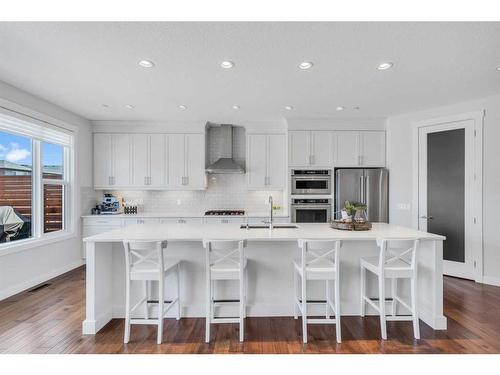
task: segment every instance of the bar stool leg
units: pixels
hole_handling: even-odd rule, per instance
[[[417,280],[413,277],[411,280],[411,289],[412,309],[413,327],[414,331],[414,335],[415,339],[420,339],[419,321],[418,312],[418,308],[417,301],[418,297],[417,292]]]
[[[239,281],[240,288],[240,292],[239,315],[239,338],[240,342],[244,342],[244,283],[243,276]]]
[[[145,307],[145,313],[144,317],[145,319],[149,319],[149,306],[148,302],[149,298],[149,281],[147,280],[145,280],[143,284],[144,290],[145,300],[146,298]]]
[[[385,279],[383,275],[378,275],[379,281],[379,303],[380,315],[381,335],[383,340],[387,339],[386,321],[385,302]]]
[[[335,297],[334,295],[335,302],[334,306],[335,306],[336,331],[336,335],[337,343],[341,343],[341,317],[340,304],[341,306],[340,299],[340,285],[339,281],[340,277],[339,278],[338,270],[336,273],[336,277],[334,283],[334,291]]]
[[[302,305],[302,319],[303,339],[303,343],[307,343],[307,307],[306,286],[306,275],[301,275],[301,283]]]
[[[293,277],[293,281],[294,299],[293,303],[294,315],[294,319],[297,320],[298,318],[298,308],[297,304],[298,296],[298,287],[299,289],[298,281],[297,272],[295,268],[294,267]]]
[[[361,266],[360,288],[360,294],[361,296],[360,301],[361,309],[360,313],[361,317],[365,316],[366,304],[365,300],[366,290],[366,283],[365,281],[366,277],[366,273],[365,268]]]
[[[205,342],[208,343],[210,342],[210,326],[212,314],[212,301],[211,290],[212,284],[210,280],[210,276],[208,275],[207,274],[206,289],[206,327]]]
[[[180,264],[178,264],[176,270],[176,276],[177,296],[177,311],[176,320],[180,320],[181,316],[181,312],[180,295]]]
[[[392,315],[393,317],[396,316],[397,308],[397,299],[396,301],[397,293],[397,278],[393,278],[391,281],[392,291],[392,307],[391,305]]]
[[[158,294],[158,302],[159,300],[158,309],[158,325],[157,340],[157,344],[162,344],[163,330],[164,308],[164,282],[161,278],[159,281]]]
[[[330,318],[329,309],[330,311],[330,304],[331,300],[330,293],[329,280],[325,280],[325,287],[326,301],[325,318],[328,319]]]
[[[130,322],[130,285],[131,281],[127,279],[126,284],[126,292],[125,313],[125,322],[124,339],[124,343],[128,343],[130,339],[130,331],[131,327]]]

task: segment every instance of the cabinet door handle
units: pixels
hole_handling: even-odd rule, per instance
[[[185,185],[188,185],[189,183],[189,178],[187,175],[185,178]]]
[[[112,177],[110,176],[108,176],[108,185],[112,185]]]
[[[313,165],[315,164],[315,157],[316,156],[312,155],[310,157],[310,164]]]

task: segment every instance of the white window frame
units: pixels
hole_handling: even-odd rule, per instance
[[[75,177],[74,173],[75,163],[75,155],[74,132],[70,130],[25,116],[9,116],[0,111],[0,131],[11,134],[30,138],[32,146],[32,199],[31,238],[0,244],[0,256],[30,248],[47,244],[76,236],[74,210],[76,204],[74,190]],[[64,190],[63,213],[63,230],[47,233],[43,233],[44,214],[43,187],[48,184],[62,185]],[[63,180],[43,179],[42,146],[43,142],[61,145],[64,151],[63,160]]]

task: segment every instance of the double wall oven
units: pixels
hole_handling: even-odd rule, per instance
[[[291,214],[293,222],[302,223],[325,223],[331,221],[331,209],[332,205],[331,194],[332,190],[331,175],[331,170],[303,170],[293,169],[291,172],[291,181],[292,185],[291,192],[292,196],[291,203]]]

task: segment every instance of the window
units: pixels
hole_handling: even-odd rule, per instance
[[[32,141],[29,137],[24,137],[0,131],[0,243],[24,239],[32,237],[32,194],[33,190],[32,167]]]
[[[71,161],[73,137],[67,132],[55,130],[54,128],[29,122],[6,116],[0,113],[0,246],[19,240],[33,240],[52,236],[56,233],[70,232],[72,227],[69,212],[72,201],[71,192]]]

